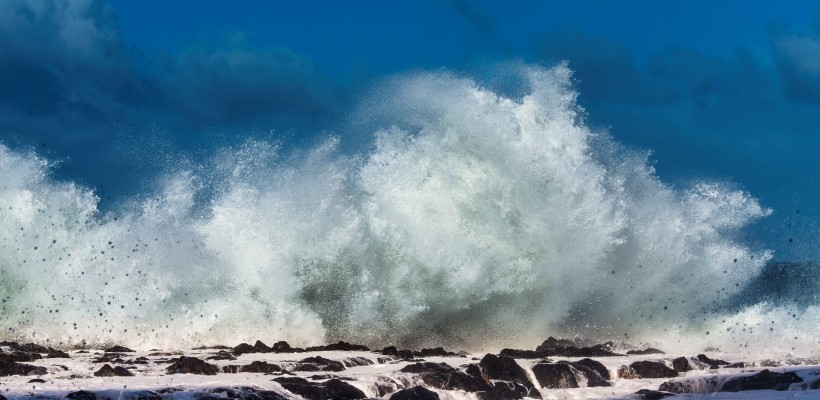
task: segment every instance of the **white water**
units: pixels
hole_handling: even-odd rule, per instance
[[[584,125],[566,66],[549,69],[523,68],[520,73],[531,89],[522,99],[507,99],[467,79],[446,74],[420,74],[395,78],[363,105],[363,114],[377,115],[382,126],[370,150],[357,157],[338,152],[339,138],[329,138],[323,145],[292,155],[280,154],[276,145],[255,142],[223,151],[203,166],[187,168],[172,165],[159,191],[141,196],[116,213],[100,215],[94,192],[49,178],[50,163],[33,154],[22,154],[0,146],[0,292],[0,327],[9,338],[75,344],[81,341],[126,343],[136,347],[174,347],[264,339],[306,344],[342,339],[374,344],[449,345],[470,348],[513,346],[532,347],[550,334],[639,341],[674,343],[679,333],[700,337],[711,328],[716,345],[738,343],[737,336],[717,337],[720,303],[741,289],[771,257],[765,250],[750,250],[733,239],[747,223],[770,213],[748,194],[721,183],[699,182],[688,188],[672,188],[659,181],[644,155],[628,151]],[[817,351],[817,308],[813,306],[792,330],[810,335],[789,343],[804,352]],[[776,317],[785,319],[785,312],[760,308],[732,318]]]

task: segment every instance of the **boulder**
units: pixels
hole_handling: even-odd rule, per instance
[[[439,400],[440,398],[438,394],[421,386],[416,386],[411,388],[401,390],[393,394],[388,398],[391,400]]]
[[[657,391],[646,389],[640,389],[634,394],[640,395],[643,400],[658,400],[670,396],[674,396],[677,394],[668,392]]]
[[[206,362],[198,358],[182,356],[176,359],[174,359],[172,364],[166,368],[167,374],[173,374],[184,373],[204,375],[214,375],[219,372],[219,368],[215,365]]]
[[[366,398],[364,392],[349,384],[338,379],[331,379],[323,383],[310,382],[305,379],[296,377],[281,377],[273,380],[277,382],[286,390],[309,400],[354,399],[362,399]]]
[[[4,362],[0,364],[0,376],[23,375],[23,376],[38,375],[45,375],[47,372],[46,368],[40,366],[36,366],[25,364],[13,362]]]
[[[439,389],[446,390],[462,390],[468,392],[490,391],[493,388],[483,379],[473,376],[458,370],[445,363],[421,362],[407,365],[400,370],[400,372],[416,374],[419,379],[429,386]]]
[[[674,370],[668,367],[664,363],[657,361],[637,361],[627,366],[623,366],[618,369],[618,377],[626,379],[653,378],[662,378],[677,377],[678,373]]]
[[[93,392],[82,390],[73,392],[66,394],[65,398],[72,400],[97,400],[97,395]]]
[[[118,345],[114,346],[104,350],[104,352],[109,353],[119,353],[134,352],[134,350],[132,350],[126,347]]]
[[[532,366],[532,371],[542,388],[555,389],[579,388],[577,379],[571,365],[564,363],[557,364],[549,363],[539,363]]]
[[[733,378],[724,382],[718,391],[725,392],[735,392],[753,390],[774,390],[781,391],[788,390],[791,384],[796,383],[803,382],[803,379],[793,372],[776,373],[765,369],[754,375]]]
[[[245,343],[241,343],[232,349],[233,353],[238,356],[242,354],[251,353],[258,353],[259,351],[257,348],[249,344]]]
[[[327,359],[320,356],[315,357],[310,357],[300,360],[296,366],[291,369],[294,371],[331,371],[336,372],[346,370],[342,362]]]
[[[240,367],[240,372],[255,373],[273,373],[282,372],[283,370],[279,365],[275,364],[271,364],[264,361],[254,361],[254,362]]]
[[[510,390],[518,392],[523,396],[536,397],[540,398],[540,394],[529,379],[525,370],[517,364],[513,358],[502,356],[498,356],[491,354],[486,354],[478,364],[482,376],[485,380],[492,381],[504,381],[512,383],[514,385],[504,385]],[[500,387],[497,383],[493,386]]]
[[[699,354],[698,356],[697,354],[697,359],[701,362],[702,362],[711,366],[715,366],[715,367],[723,365],[727,365],[731,364],[729,362],[717,359],[712,359],[708,357],[704,354]]]
[[[575,362],[561,361],[557,362],[567,364],[572,366],[576,375],[576,379],[580,381],[579,377],[579,373],[585,378],[587,387],[601,387],[612,386],[609,382],[610,376],[608,369],[604,365],[597,361],[587,358]]]
[[[94,376],[100,377],[123,376],[135,376],[130,371],[120,366],[112,367],[108,364],[103,365],[98,371],[94,372]]]
[[[686,357],[680,357],[672,360],[672,366],[675,371],[680,373],[689,371],[693,369],[689,361]]]
[[[503,349],[499,354],[502,356],[521,359],[534,359],[545,358],[549,355],[545,352],[536,351],[532,350],[508,349]]]
[[[631,350],[627,351],[626,355],[642,355],[661,354],[665,354],[664,352],[658,349],[654,348],[646,348],[648,349],[640,350]]]

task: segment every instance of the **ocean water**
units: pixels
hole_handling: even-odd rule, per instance
[[[114,210],[102,211],[95,191],[52,176],[53,161],[0,145],[0,325],[4,338],[66,346],[117,343],[145,349],[284,340],[300,345],[346,340],[372,345],[437,346],[474,350],[508,347],[533,348],[548,336],[578,337],[698,350],[711,346],[726,350],[801,355],[820,355],[820,314],[815,263],[792,267],[768,263],[773,255],[764,248],[750,248],[741,240],[745,227],[773,211],[730,183],[698,181],[687,187],[671,187],[656,176],[646,153],[624,148],[605,133],[588,128],[567,66],[548,68],[520,66],[514,76],[526,89],[513,96],[468,77],[445,73],[406,74],[384,81],[360,107],[356,118],[381,120],[364,149],[353,154],[341,150],[344,135],[331,136],[313,148],[284,152],[278,143],[254,141],[223,149],[204,162],[171,162],[157,190],[144,191]]]

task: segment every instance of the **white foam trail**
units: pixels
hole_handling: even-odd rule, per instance
[[[419,74],[392,79],[362,107],[386,128],[376,132],[373,150],[355,158],[340,154],[336,138],[302,154],[282,157],[275,146],[256,142],[222,152],[200,173],[171,173],[160,192],[133,200],[131,208],[112,215],[99,215],[93,192],[50,179],[46,161],[0,147],[0,257],[4,298],[0,327],[20,338],[76,343],[80,340],[123,342],[139,346],[176,346],[257,339],[315,343],[330,339],[349,339],[378,344],[448,344],[470,347],[536,344],[548,334],[573,332],[604,338],[648,335],[671,326],[700,330],[704,316],[756,275],[770,254],[751,251],[731,238],[750,221],[770,213],[747,194],[718,183],[701,182],[683,191],[661,184],[643,155],[632,153],[585,126],[566,67],[520,69],[531,90],[521,99],[505,98],[467,79],[445,74]],[[216,194],[204,207],[195,203],[206,187]]]

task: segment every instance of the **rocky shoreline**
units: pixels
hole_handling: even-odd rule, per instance
[[[242,343],[233,347],[219,346],[180,351],[159,351],[137,352],[123,346],[113,346],[103,349],[62,350],[35,344],[0,342],[0,400],[21,398],[90,400],[149,399],[227,399],[260,400],[305,398],[310,400],[383,398],[393,400],[456,398],[487,399],[608,398],[656,399],[681,395],[694,396],[725,392],[746,394],[748,398],[770,398],[780,391],[820,398],[820,358],[771,360],[725,360],[705,354],[670,356],[658,348],[616,349],[612,343],[592,344],[550,337],[535,349],[503,349],[497,354],[476,355],[437,348],[414,350],[387,347],[377,350],[345,342],[298,349],[283,341],[268,345],[258,340],[255,344]]]

